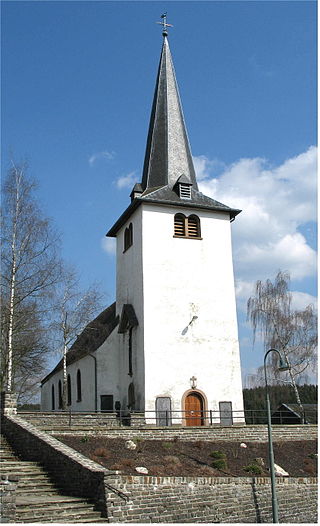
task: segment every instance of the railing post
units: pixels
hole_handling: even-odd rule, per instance
[[[212,426],[213,425],[212,410],[210,410],[210,425]]]
[[[69,427],[71,427],[71,422],[72,416],[71,411],[71,407],[70,405],[69,412]]]

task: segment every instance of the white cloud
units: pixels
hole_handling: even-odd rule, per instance
[[[116,155],[115,152],[106,150],[105,151],[99,152],[92,154],[88,160],[90,166],[92,167],[95,163],[96,161],[101,160],[109,160],[107,161],[114,159],[115,155]]]
[[[116,253],[116,239],[114,238],[103,237],[101,240],[101,246],[103,251],[110,255],[114,256]]]
[[[295,291],[293,291],[292,294],[292,308],[295,310],[304,310],[308,305],[313,304],[316,309],[317,307],[317,298],[307,293]]]
[[[136,181],[136,172],[134,171],[126,175],[119,177],[116,181],[116,185],[118,189],[129,188],[131,189],[135,183]]]
[[[316,221],[317,151],[317,147],[310,147],[306,152],[287,160],[278,167],[271,167],[265,158],[242,159],[225,168],[218,177],[212,174],[210,160],[202,156],[196,158],[195,167],[200,172],[200,191],[229,206],[242,209],[233,226],[233,242],[236,278],[238,282],[253,282],[258,279],[273,278],[279,269],[289,271],[293,279],[301,279],[316,274],[316,253],[298,229],[305,223]]]

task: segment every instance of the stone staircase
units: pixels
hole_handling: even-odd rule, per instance
[[[16,523],[86,523],[107,522],[107,519],[103,519],[100,512],[94,510],[94,504],[82,498],[63,495],[52,481],[49,475],[40,465],[35,462],[24,461],[16,457],[12,449],[4,437],[1,434],[0,454],[1,478],[10,475],[18,476],[19,480],[16,492]]]

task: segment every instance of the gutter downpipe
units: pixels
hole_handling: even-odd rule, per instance
[[[93,354],[89,353],[88,356],[92,357],[94,360],[95,365],[94,368],[95,387],[95,413],[99,412],[98,411],[98,407],[97,392],[97,360],[95,356]]]

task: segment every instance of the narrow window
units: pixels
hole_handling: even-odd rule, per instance
[[[125,229],[124,236],[124,251],[126,251],[133,243],[133,226],[131,222],[130,225]]]
[[[129,344],[128,348],[129,354],[129,371],[128,375],[131,376],[133,375],[132,360],[132,327],[130,327],[129,332]]]
[[[131,410],[135,410],[135,393],[134,384],[132,383],[131,382],[128,388],[128,409]]]
[[[52,397],[52,409],[54,412],[55,408],[55,392],[54,385],[52,385],[52,393],[51,391]]]
[[[67,380],[67,404],[70,406],[72,402],[71,395],[71,380],[70,375],[68,375]]]
[[[61,380],[59,380],[58,385],[58,404],[60,410],[62,407],[62,387]]]
[[[175,214],[174,219],[174,235],[180,237],[185,237],[186,233],[186,229],[185,225],[186,221],[186,217],[182,214]]]
[[[199,217],[195,215],[192,215],[188,217],[187,236],[188,237],[199,238],[200,236],[200,222]]]
[[[77,375],[77,402],[81,402],[82,397],[81,388],[81,373],[79,369],[78,368]]]

